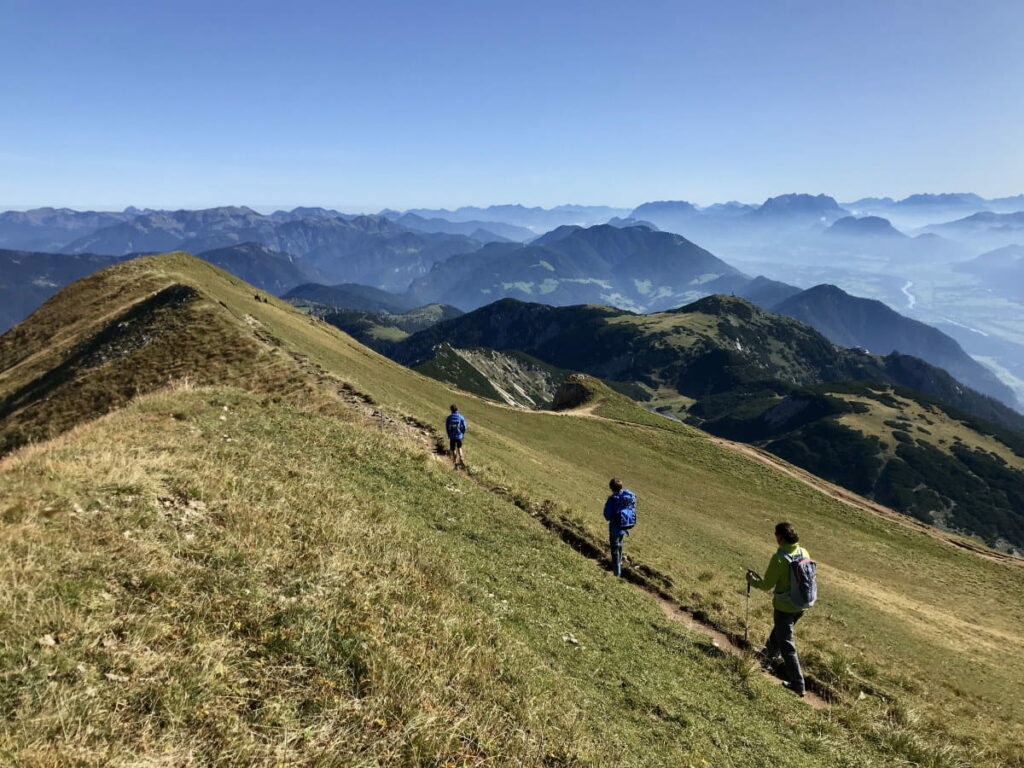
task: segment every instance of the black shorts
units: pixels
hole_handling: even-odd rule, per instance
[[[461,439],[450,439],[450,450],[454,451],[462,448],[463,440]]]

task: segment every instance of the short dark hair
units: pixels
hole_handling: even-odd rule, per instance
[[[609,487],[612,491],[616,493],[622,490],[623,486],[620,480],[613,478],[609,482]]]
[[[775,527],[775,534],[789,544],[796,544],[799,540],[799,536],[791,523],[787,522],[779,522]]]
[[[458,409],[456,405],[454,404],[453,403],[450,407],[451,412],[453,413],[457,412]]]

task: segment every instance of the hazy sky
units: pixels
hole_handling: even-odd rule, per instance
[[[314,204],[353,210],[515,202],[544,205],[568,202],[631,206],[651,199],[755,200],[790,191],[826,192],[844,200],[866,195],[968,190],[991,196],[1024,193],[1024,0],[681,0],[620,2],[537,0],[302,2],[0,0],[0,208],[38,205],[194,207],[236,203],[263,206]]]

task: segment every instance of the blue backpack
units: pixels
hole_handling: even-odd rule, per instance
[[[798,548],[796,554],[790,555],[783,552],[778,553],[785,558],[789,566],[790,586],[788,597],[790,603],[799,610],[805,610],[812,607],[817,599],[816,568],[816,562],[810,558],[802,548]]]
[[[619,507],[618,511],[619,521],[619,528],[624,529],[628,529],[634,527],[637,521],[636,510],[636,496],[628,490],[624,490],[615,495],[619,501]]]
[[[448,437],[453,440],[463,439],[466,428],[466,424],[464,418],[460,413],[454,412],[447,417],[445,424]]]

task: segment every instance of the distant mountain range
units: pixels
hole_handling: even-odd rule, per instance
[[[761,206],[747,214],[748,221],[770,221],[789,225],[810,224],[823,224],[845,216],[849,213],[837,204],[834,198],[823,194],[814,195],[793,193],[766,199]]]
[[[945,224],[980,213],[1009,214],[1024,211],[1024,195],[987,199],[973,193],[917,194],[898,200],[887,197],[864,198],[841,204],[828,195],[794,193],[768,198],[759,205],[732,201],[702,207],[684,200],[647,202],[630,209],[607,206],[563,205],[545,208],[518,205],[468,206],[455,209],[412,209],[405,211],[386,209],[373,218],[320,207],[303,207],[277,211],[265,216],[245,207],[226,207],[195,211],[164,211],[131,207],[118,211],[80,211],[50,208],[0,212],[0,248],[51,252],[69,248],[73,252],[165,250],[191,238],[212,236],[216,241],[198,243],[199,251],[246,241],[260,242],[276,250],[302,255],[270,240],[264,220],[280,223],[306,219],[322,221],[384,218],[417,232],[461,235],[487,243],[491,237],[522,242],[563,225],[591,226],[617,219],[631,219],[653,223],[656,227],[690,236],[732,220],[741,227],[755,222],[791,225],[829,223],[845,216],[884,216],[900,228]],[[107,231],[100,239],[90,242],[87,238],[100,231],[141,217],[150,217],[131,229]],[[974,223],[984,225],[985,216]]]
[[[1024,195],[1002,198],[986,199],[972,193],[934,194],[916,194],[900,200],[889,198],[866,198],[841,204],[828,195],[794,194],[769,198],[759,205],[734,202],[701,207],[684,200],[647,202],[636,207],[629,217],[650,221],[660,228],[698,239],[702,236],[718,237],[728,233],[721,230],[728,223],[743,230],[759,226],[822,229],[835,221],[851,215],[856,221],[874,217],[885,218],[897,224],[893,229],[941,225],[979,213],[1008,214],[1024,211]],[[883,228],[879,221],[856,226],[849,221],[839,229],[844,232],[848,226],[865,231],[872,225]],[[975,226],[985,226],[1001,220],[984,216],[975,221]]]
[[[835,220],[850,215],[833,198],[823,194],[815,195],[794,193],[769,198],[759,205],[750,205],[733,202],[701,208],[687,201],[663,201],[644,203],[632,211],[630,217],[651,222],[661,229],[678,233],[694,238],[724,236],[736,237],[743,232],[761,231],[765,229],[800,230],[822,229]]]
[[[411,209],[405,212],[427,219],[442,219],[452,222],[478,221],[483,222],[499,222],[532,230],[536,235],[564,225],[589,226],[604,223],[614,217],[626,217],[629,213],[629,209],[604,206],[560,205],[549,209],[511,204],[513,205],[494,205],[486,207],[466,206],[452,210],[444,209]],[[383,215],[390,215],[395,212],[383,211]]]
[[[880,301],[855,297],[832,285],[819,285],[785,299],[771,308],[773,312],[795,318],[813,327],[835,344],[846,347],[860,347],[876,354],[886,355],[895,352],[912,355],[943,369],[959,381],[976,390],[1011,406],[1018,405],[1015,394],[990,371],[967,354],[954,339],[934,327],[901,315]]]
[[[199,256],[267,292],[354,310],[400,314],[425,304],[441,303],[469,310],[502,298],[537,299],[549,304],[607,304],[642,312],[672,309],[714,292],[737,294],[763,307],[804,320],[838,344],[884,353],[895,351],[914,355],[947,370],[964,383],[1007,404],[1018,405],[1013,393],[944,334],[901,316],[880,303],[859,299],[825,286],[803,293],[795,287],[763,277],[752,279],[684,237],[637,224],[560,227],[524,245],[507,242],[482,246],[457,234],[415,233],[383,217],[341,217],[322,209],[304,209],[265,216],[243,208],[204,211],[142,214],[105,228],[65,247],[70,251],[92,245],[116,251],[135,245],[153,248],[189,247],[246,236],[262,237],[308,253],[303,258],[251,241],[199,252]],[[3,271],[12,298],[20,285],[26,286],[0,318],[5,327],[17,322],[57,288],[125,256],[90,255],[78,266],[71,254],[46,258],[21,252],[7,257],[11,266]],[[841,217],[822,233],[837,242],[895,241],[909,259],[924,240],[905,238],[880,217]],[[792,196],[771,205],[772,216],[803,218],[836,209],[832,199]],[[1004,269],[987,269],[988,278],[997,286],[1021,285],[1012,278],[1019,262],[998,254],[977,260],[976,274],[987,264],[1006,264]],[[345,273],[383,280],[382,270],[390,270],[396,291],[354,281],[329,285],[342,271],[339,263],[344,256]],[[459,246],[471,249],[435,263],[404,292],[400,289],[410,274],[425,271],[429,253]],[[438,244],[427,243],[422,237],[446,238]],[[668,206],[693,212],[695,207]],[[646,212],[658,213],[654,204]]]
[[[927,231],[956,239],[963,239],[978,243],[984,243],[994,247],[1015,244],[1024,242],[1024,211],[1009,213],[998,213],[983,211],[957,220],[928,226]]]
[[[0,214],[0,248],[41,252],[57,252],[68,243],[102,228],[132,219],[137,214],[134,208],[120,212],[80,212],[69,209],[39,208],[27,211],[7,211]]]
[[[456,256],[435,265],[428,274],[413,281],[408,294],[420,303],[443,302],[469,310],[505,297],[542,301],[553,304],[597,303],[612,304],[642,312],[676,306],[717,290],[725,291],[748,280],[744,275],[712,254],[679,235],[651,230],[645,226],[619,227],[602,225],[586,228],[574,226],[561,226],[526,245],[490,244],[476,252]]]
[[[438,232],[450,234],[461,234],[482,242],[509,241],[524,242],[537,236],[537,233],[527,228],[502,222],[473,220],[463,221],[451,221],[441,218],[426,218],[414,213],[407,213],[400,215],[386,217],[411,230],[426,232]]]
[[[941,193],[937,194],[914,194],[900,200],[889,198],[866,198],[842,205],[856,215],[877,214],[899,220],[903,226],[915,227],[938,223],[968,216],[980,212],[1010,213],[1024,210],[1024,195],[987,199],[973,193]]]
[[[294,215],[263,215],[245,207],[226,207],[196,211],[152,212],[98,230],[66,245],[62,250],[67,253],[90,252],[117,255],[133,252],[164,252],[178,250],[201,253],[246,242],[257,242],[277,252],[292,254],[330,281],[367,283],[402,291],[413,278],[426,272],[436,262],[453,254],[476,250],[482,243],[460,234],[416,232],[380,216],[336,217],[320,211],[311,216],[305,209]]]

